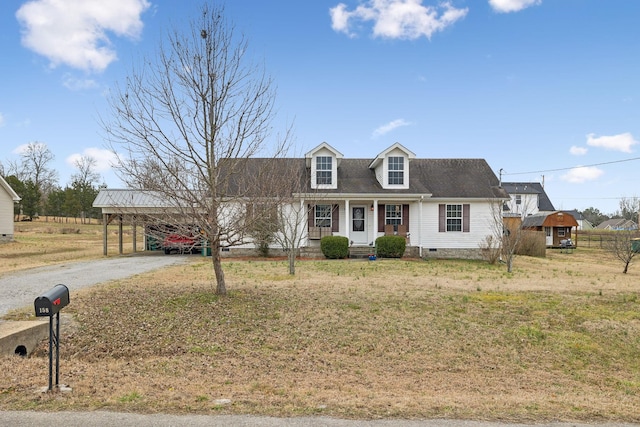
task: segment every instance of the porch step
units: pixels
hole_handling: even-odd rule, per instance
[[[349,258],[368,258],[369,255],[374,253],[375,250],[376,249],[370,246],[351,246],[349,249]]]

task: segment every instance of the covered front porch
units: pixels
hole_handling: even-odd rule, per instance
[[[308,207],[308,217],[307,226],[308,236],[306,245],[311,247],[318,246],[322,237],[329,235],[339,235],[349,238],[350,248],[362,248],[370,252],[378,237],[386,235],[398,235],[406,238],[408,248],[415,242],[419,242],[420,214],[422,207],[422,199],[415,200],[399,199],[380,199],[376,198],[368,199],[354,197],[340,200],[307,200],[303,201]]]

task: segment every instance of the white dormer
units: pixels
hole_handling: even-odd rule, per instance
[[[338,151],[325,142],[324,142],[305,154],[306,164],[310,169],[311,177],[311,188],[316,189],[337,189],[337,170],[340,162],[343,157],[342,153]]]
[[[409,161],[416,157],[414,153],[407,149],[399,143],[395,143],[390,147],[382,152],[370,163],[369,168],[374,170],[377,180],[384,189],[409,189]]]

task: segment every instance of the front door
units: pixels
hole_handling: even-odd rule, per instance
[[[367,239],[368,234],[366,227],[366,206],[353,206],[351,214],[351,229],[350,236],[352,241],[357,245],[361,245],[368,244]]]
[[[552,227],[544,227],[546,239],[546,246],[553,246],[553,240]]]

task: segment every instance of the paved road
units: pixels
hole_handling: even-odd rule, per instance
[[[220,415],[212,416],[156,414],[150,415],[101,411],[87,412],[64,412],[9,411],[0,413],[0,426],[29,427],[35,425],[46,425],[72,427],[94,426],[99,427],[172,427],[176,426],[213,427],[387,427],[592,427],[640,427],[640,424],[607,423],[601,424],[550,423],[530,425],[521,424],[517,425],[475,421],[447,420],[377,420],[373,421],[357,420],[349,420],[321,417],[282,418]],[[64,264],[33,269],[17,273],[0,276],[0,290],[3,296],[0,300],[0,316],[12,309],[32,305],[36,297],[59,283],[67,285],[71,292],[81,288],[145,272],[186,261],[188,257],[184,256],[144,255],[138,255]]]
[[[12,309],[32,305],[35,298],[58,284],[65,284],[69,289],[72,298],[72,291],[85,287],[146,272],[167,266],[185,262],[188,256],[171,256],[141,253],[137,255],[101,259],[91,261],[73,262],[31,269],[0,276],[0,290],[2,297],[0,301],[0,317]]]
[[[521,424],[516,425],[476,421],[446,420],[378,420],[372,421],[348,420],[320,417],[280,418],[244,416],[229,416],[225,415],[209,416],[189,415],[183,416],[159,414],[147,415],[98,411],[81,413],[75,412],[46,413],[29,411],[23,412],[13,412],[0,412],[0,424],[15,427],[30,427],[34,425],[44,425],[74,427],[83,427],[87,426],[104,427],[116,426],[121,427],[167,427],[182,426],[205,427],[595,427],[638,427],[632,424],[587,424],[565,423]]]

